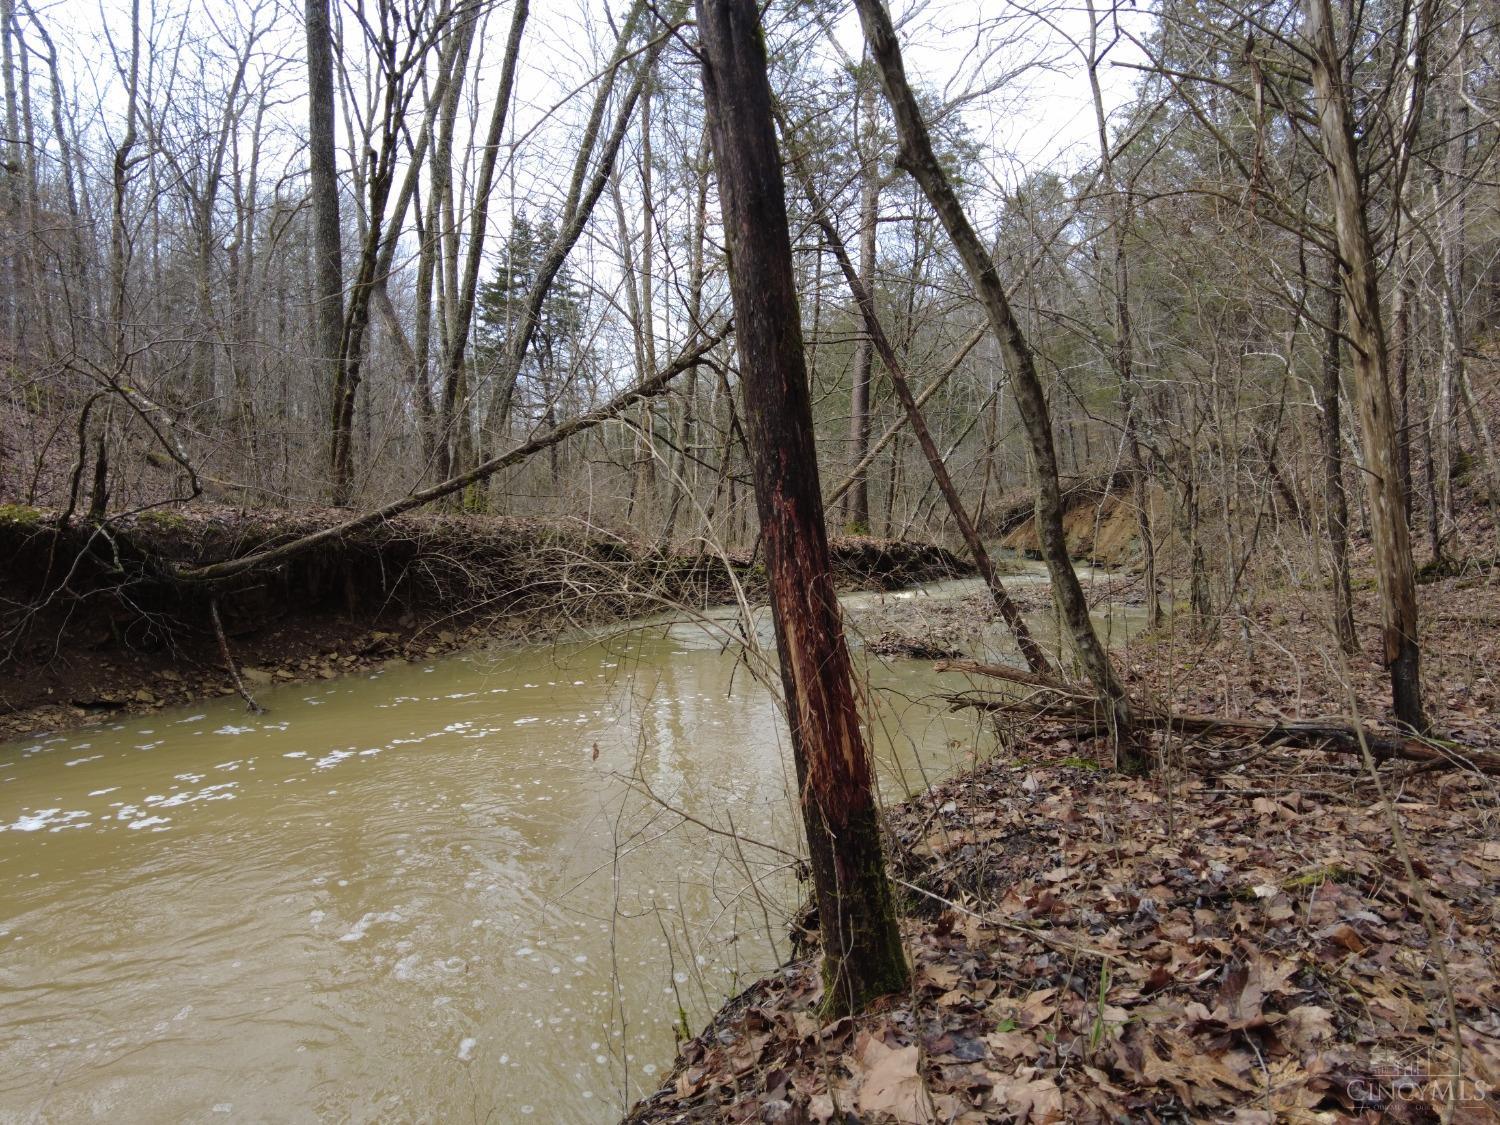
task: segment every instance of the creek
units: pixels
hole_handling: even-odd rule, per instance
[[[158,1121],[609,1121],[660,1081],[673,1056],[675,1030],[697,1030],[721,1003],[788,956],[785,920],[801,894],[790,866],[799,841],[789,757],[775,700],[726,636],[736,615],[722,610],[694,621],[657,620],[580,641],[391,665],[346,679],[260,690],[267,714],[252,717],[234,697],[0,747],[0,1119]],[[880,661],[856,648],[883,797],[894,801],[960,768],[993,743],[972,717],[948,712],[934,696],[967,682],[919,660]],[[848,596],[854,618],[898,599],[959,599],[983,588],[969,579],[896,595]],[[1117,640],[1139,623],[1131,609],[1100,616]],[[1007,659],[1009,644],[989,629],[974,656]],[[750,625],[771,655],[763,612]]]

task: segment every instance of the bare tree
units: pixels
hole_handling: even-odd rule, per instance
[[[980,241],[935,154],[923,116],[905,75],[899,44],[882,0],[856,0],[865,35],[896,121],[901,147],[899,164],[916,179],[941,220],[963,262],[1010,368],[1019,411],[1026,427],[1035,466],[1037,493],[1036,511],[1039,536],[1057,600],[1078,658],[1109,710],[1124,765],[1134,770],[1146,767],[1133,748],[1128,697],[1093,626],[1087,602],[1069,556],[1063,526],[1063,508],[1050,412],[1031,348],[1015,318],[989,252]]]
[[[334,504],[345,505],[352,497],[352,414],[344,418],[345,374],[341,356],[344,308],[343,254],[336,155],[333,28],[329,10],[330,0],[305,0],[305,14],[308,72],[309,138],[309,178],[313,225],[313,251],[316,270],[316,356],[325,366],[332,403],[329,458]]]
[[[1416,591],[1410,536],[1397,458],[1398,445],[1388,366],[1389,357],[1378,280],[1378,266],[1369,229],[1365,184],[1344,75],[1344,53],[1338,45],[1331,0],[1306,0],[1304,27],[1329,190],[1335,220],[1343,291],[1353,355],[1352,386],[1363,440],[1366,490],[1382,608],[1384,659],[1391,678],[1395,716],[1414,730],[1426,730],[1427,721],[1422,703]],[[1423,51],[1431,1],[1420,10],[1415,52]],[[1421,101],[1420,83],[1413,97]]]
[[[696,0],[704,87],[730,265],[746,422],[790,730],[824,949],[825,1012],[832,1016],[862,1010],[873,998],[905,987],[909,976],[882,854],[872,772],[851,682],[852,671],[830,571],[798,304],[796,299],[780,156],[773,123],[763,35],[754,0]]]

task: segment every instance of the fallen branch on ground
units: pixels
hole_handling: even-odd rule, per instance
[[[1275,743],[1343,753],[1359,753],[1362,738],[1377,761],[1394,758],[1436,765],[1466,766],[1486,773],[1500,773],[1500,755],[1449,741],[1426,738],[1377,735],[1336,717],[1305,720],[1263,720],[1210,715],[1178,714],[1142,708],[1139,722],[1143,728],[1196,736],[1218,734],[1259,744]],[[968,708],[1006,712],[1074,723],[1104,724],[1104,715],[1094,713],[1095,696],[1085,687],[1058,683],[1019,668],[952,659],[935,664],[936,671],[957,671],[994,678],[1038,689],[1054,697],[1045,702],[1030,699],[953,694],[946,699],[954,709]]]
[[[936,672],[954,671],[989,677],[1043,689],[1064,696],[1087,700],[1095,698],[1093,691],[1087,687],[1067,684],[1037,673],[1023,669],[1001,665],[993,665],[967,660],[942,660],[933,667]]]
[[[1488,774],[1500,775],[1500,755],[1447,740],[1376,734],[1336,717],[1301,720],[1263,720],[1211,715],[1181,714],[1141,708],[1135,714],[1139,728],[1191,736],[1221,735],[1253,744],[1276,744],[1343,754],[1362,754],[1362,742],[1376,760],[1398,759],[1434,765],[1473,769]],[[1001,678],[1042,688],[1062,698],[1039,700],[970,694],[946,696],[947,703],[955,710],[968,708],[1027,716],[1048,721],[1091,722],[1102,729],[1107,726],[1103,710],[1096,712],[1093,698],[1082,692],[1050,684],[1014,669],[1006,669]],[[948,662],[937,667],[953,670],[978,671],[964,666],[966,662]]]

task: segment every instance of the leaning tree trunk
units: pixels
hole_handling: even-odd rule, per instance
[[[824,947],[825,1013],[835,1015],[858,1011],[875,997],[904,988],[909,978],[882,853],[871,766],[852,686],[852,669],[831,577],[798,306],[795,294],[781,162],[773,126],[766,58],[755,0],[696,0],[708,125],[717,170],[741,365],[746,433],[753,469],[783,684]]]
[[[975,232],[934,151],[927,127],[906,77],[896,34],[882,0],[855,0],[862,26],[895,119],[901,147],[898,163],[914,177],[941,220],[968,273],[1012,374],[1017,403],[1034,458],[1037,488],[1037,523],[1042,552],[1050,573],[1053,591],[1079,660],[1109,711],[1124,767],[1135,771],[1145,767],[1130,735],[1129,699],[1093,626],[1087,601],[1067,551],[1063,527],[1063,507],[1050,414],[1031,348],[1013,314],[992,259]]]
[[[1312,73],[1321,137],[1335,222],[1352,354],[1352,387],[1364,449],[1364,471],[1377,578],[1381,596],[1385,662],[1391,677],[1395,717],[1419,732],[1427,727],[1421,696],[1416,588],[1409,528],[1399,474],[1395,418],[1389,377],[1387,344],[1378,288],[1378,270],[1367,218],[1364,188],[1347,91],[1344,86],[1329,0],[1307,0],[1305,33],[1311,46]]]
[[[878,352],[891,380],[892,387],[931,470],[935,482],[966,545],[998,608],[1033,674],[1056,679],[1056,673],[1003,584],[976,527],[954,485],[943,454],[938,449],[910,387],[906,374],[878,318],[873,293],[856,269],[809,172],[794,162],[815,218],[839,264],[863,320],[865,330],[864,341]],[[863,478],[862,473],[855,473],[856,483]]]

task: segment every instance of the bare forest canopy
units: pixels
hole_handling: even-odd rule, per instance
[[[286,656],[271,616],[337,619],[353,637],[337,665],[436,651],[488,611],[564,621],[729,598],[769,601],[812,906],[800,924],[820,946],[816,1026],[927,993],[909,954],[979,939],[952,911],[920,942],[886,864],[960,803],[948,800],[902,837],[878,802],[869,746],[877,701],[858,690],[836,585],[858,569],[876,584],[973,566],[986,587],[974,617],[1004,622],[1026,667],[959,659],[929,637],[881,638],[971,680],[942,705],[977,715],[1005,749],[1085,746],[1122,774],[1115,789],[1176,834],[1182,771],[1232,774],[1272,753],[1339,758],[1329,777],[1370,783],[1354,832],[1380,824],[1428,946],[1413,961],[1382,953],[1378,972],[1441,973],[1401,1030],[1443,1035],[1458,1072],[1493,1008],[1441,914],[1405,843],[1402,811],[1453,806],[1388,799],[1430,771],[1496,774],[1493,577],[1500,560],[1500,475],[1492,436],[1500,410],[1500,7],[1492,0],[1164,0],[1149,3],[878,0],[161,0],[103,0],[94,21],[76,3],[0,0],[4,112],[0,151],[0,709],[17,710],[15,684],[86,715],[68,676],[91,651],[223,665],[235,690],[259,707],[230,649]],[[1042,980],[1040,946],[1103,962],[1098,984],[1067,976],[1100,1041],[1109,996],[1114,953],[1055,939],[1051,889],[1035,921],[998,923],[1032,946],[1014,980]],[[1111,649],[1076,559],[1120,568],[1093,589],[1139,601],[1146,640]],[[1050,614],[1008,586],[995,547],[1029,551],[1046,565]],[[1225,969],[1213,1033],[1271,1027]],[[1199,971],[1173,952],[1129,984],[1135,1001]],[[1216,875],[1161,906],[1241,902]],[[999,825],[992,794],[975,811],[1034,860],[1053,852]],[[1090,817],[1103,833],[1088,854],[1119,856],[1118,815]],[[943,889],[903,887],[990,925]],[[1016,1118],[1060,1120],[1063,1112],[1011,1100]],[[295,661],[303,674],[336,675],[327,653]],[[1159,924],[1143,895],[1125,909],[1142,928]],[[899,1051],[912,1080],[930,1042]],[[690,1069],[663,1090],[695,1097]],[[250,666],[249,683],[299,673]]]
[[[1416,672],[1415,569],[1449,562],[1466,500],[1495,501],[1493,328],[1500,313],[1496,7],[1467,0],[1390,4],[1251,2],[895,5],[894,23],[932,163],[924,177],[889,79],[848,3],[776,0],[764,17],[822,490],[839,530],[1048,546],[1046,434],[1065,506],[1111,504],[1112,524],[1068,514],[1070,548],[1143,566],[1150,603],[1176,596],[1205,619],[1234,608],[1267,554],[1330,588],[1330,630],[1352,647],[1348,560],[1369,539],[1385,608],[1386,652],[1402,717],[1421,727],[1419,702],[1400,694]],[[405,0],[78,5],[2,0],[5,117],[0,145],[0,498],[69,524],[200,502],[264,509],[333,505],[367,524],[415,507],[581,522],[662,546],[706,539],[744,550],[758,533],[714,158],[706,131],[698,28],[688,3]],[[1040,480],[1044,519],[1018,532]]]

